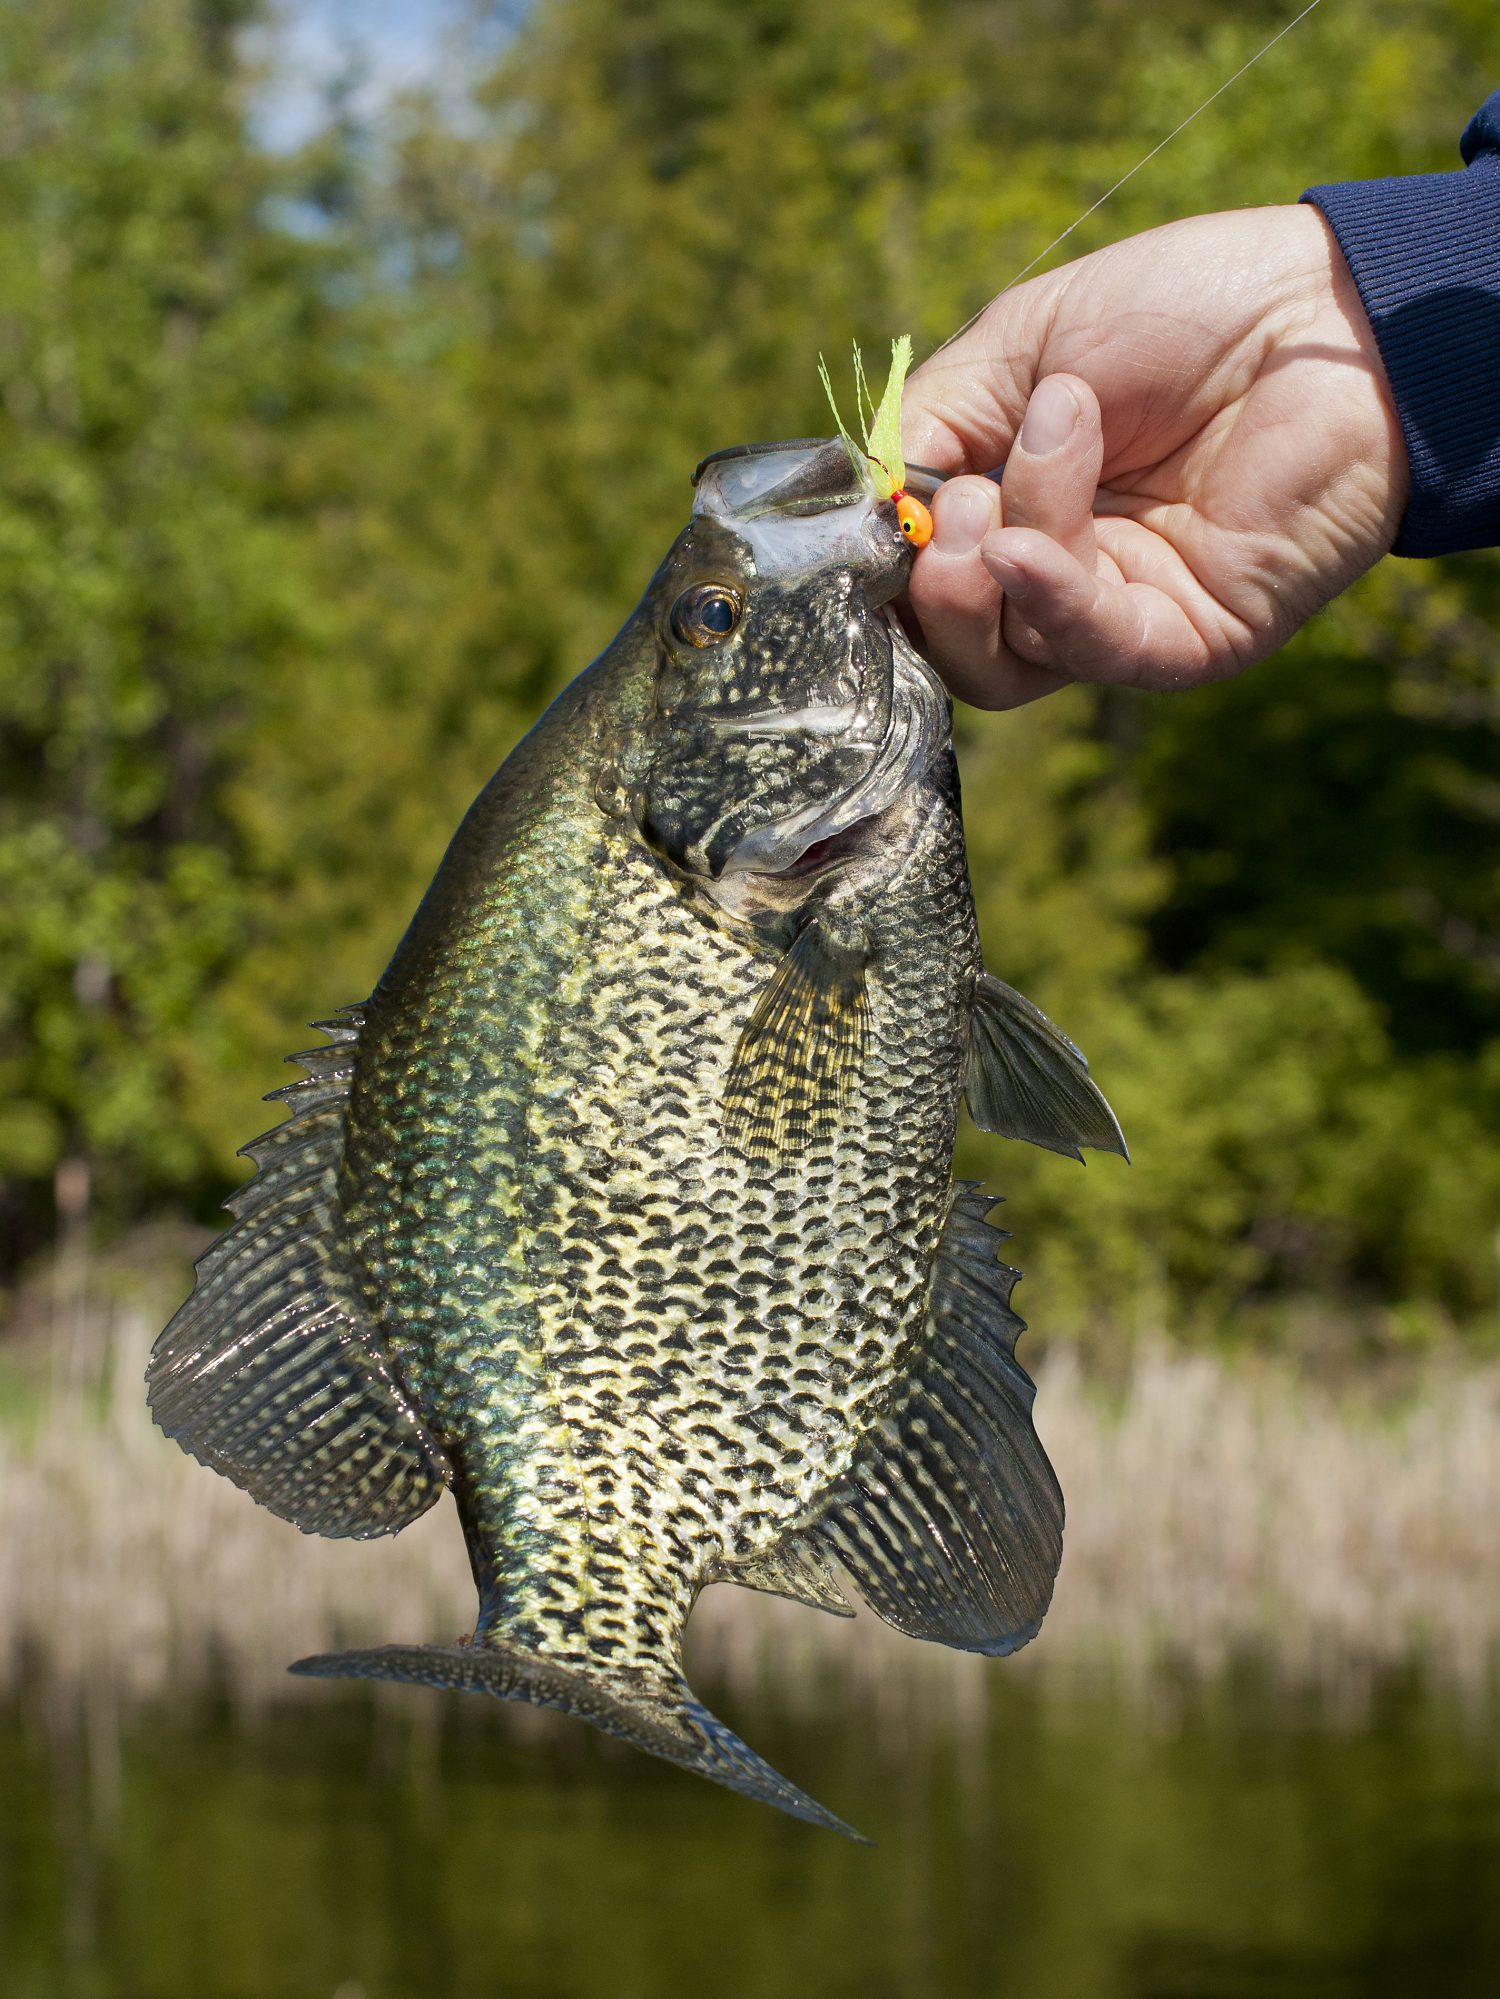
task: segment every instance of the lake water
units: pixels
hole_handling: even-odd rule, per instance
[[[826,1999],[1343,1999],[1346,1994],[1491,1999],[1500,1991],[1500,1736],[1411,1687],[1387,1693],[1358,1725],[1338,1725],[1236,1685],[1155,1702],[1150,1723],[1121,1698],[1064,1698],[999,1670],[986,1718],[963,1746],[904,1743],[854,1711],[794,1722],[713,1702],[786,1772],[880,1843],[866,1852],[546,1717],[519,1742],[498,1711],[416,1692],[378,1701],[347,1692],[295,1703],[246,1729],[204,1716],[94,1731],[93,1747],[13,1713],[0,1722],[0,1987],[5,1999]]]

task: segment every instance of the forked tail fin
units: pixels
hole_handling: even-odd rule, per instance
[[[477,1691],[561,1710],[643,1750],[809,1822],[833,1830],[865,1845],[869,1842],[776,1772],[698,1701],[680,1676],[659,1679],[617,1669],[607,1674],[488,1638],[467,1645],[440,1647],[394,1645],[306,1658],[291,1665],[291,1673],[312,1677],[347,1677],[409,1682],[445,1689]]]

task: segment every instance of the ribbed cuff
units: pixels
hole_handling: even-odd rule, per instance
[[[1487,151],[1500,153],[1500,90],[1496,90],[1474,115],[1461,138],[1460,154],[1466,164],[1472,163],[1480,154]]]
[[[1401,556],[1429,556],[1500,544],[1500,153],[1487,149],[1500,144],[1500,97],[1494,95],[1465,132],[1464,152],[1474,162],[1459,172],[1310,188],[1301,198],[1318,207],[1335,233],[1370,320],[1387,373],[1411,464],[1411,496],[1393,551]]]

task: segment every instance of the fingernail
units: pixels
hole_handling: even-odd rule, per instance
[[[1058,378],[1045,378],[1034,391],[1027,407],[1020,435],[1020,445],[1030,455],[1048,455],[1062,447],[1071,435],[1079,414],[1078,403],[1070,389]]]
[[[1029,593],[1029,580],[1025,572],[1008,555],[986,551],[983,556],[984,565],[1001,587],[1003,593],[1013,600],[1020,600]]]
[[[977,546],[994,523],[992,510],[984,493],[969,486],[958,485],[943,495],[934,513],[934,540],[946,554],[965,554]]]

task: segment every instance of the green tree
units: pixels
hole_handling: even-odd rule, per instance
[[[22,1251],[47,1228],[49,1175],[66,1158],[91,1162],[105,1213],[135,1214],[202,1181],[208,1161],[183,1107],[196,1071],[231,1058],[211,993],[248,934],[250,861],[224,809],[223,785],[273,662],[305,644],[311,600],[299,558],[293,439],[329,396],[327,258],[273,220],[278,175],[244,135],[248,77],[235,51],[248,7],[174,0],[41,0],[0,23],[0,964],[0,1171],[5,1181],[3,1218]]]

